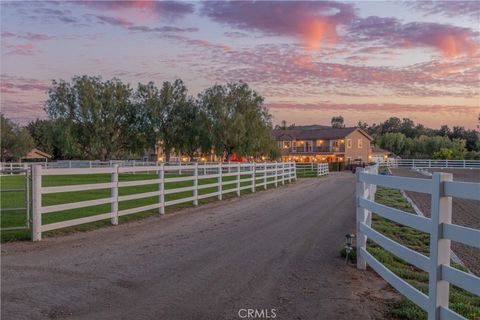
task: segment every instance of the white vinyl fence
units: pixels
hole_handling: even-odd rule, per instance
[[[409,168],[467,168],[480,169],[480,160],[453,160],[431,159],[388,159],[379,163],[379,165],[386,166],[390,168],[402,168],[400,167]]]
[[[329,173],[329,168],[328,163],[308,162],[298,162],[295,164],[298,176],[313,176],[311,175],[321,176],[328,175]]]
[[[112,167],[88,168],[56,169],[46,169],[39,165],[33,165],[32,184],[32,241],[41,240],[42,232],[78,225],[101,220],[110,219],[112,225],[117,225],[119,217],[135,213],[151,210],[158,210],[160,214],[165,214],[165,207],[188,202],[198,205],[198,200],[217,196],[220,201],[224,194],[234,192],[239,197],[242,190],[250,189],[253,193],[259,186],[265,189],[272,184],[276,187],[296,179],[297,177],[294,163],[278,163],[209,163],[197,163],[179,166],[163,164],[158,166],[130,167],[121,167],[117,164]],[[110,189],[110,196],[105,198],[53,205],[44,206],[41,200],[43,195],[67,192],[75,192],[101,189]],[[47,214],[86,207],[110,204],[110,212],[47,224],[42,224],[42,216]],[[81,184],[62,186],[42,186],[42,178],[52,176],[90,175],[93,174],[107,174],[111,176],[110,182],[105,183]],[[119,202],[154,197],[158,197],[156,203],[127,209],[119,210]],[[157,177],[153,179],[128,181],[119,181],[119,174],[140,172],[141,173],[150,172],[155,173]],[[119,195],[119,188],[126,187],[157,185],[156,191],[124,195]],[[191,196],[165,201],[165,195],[191,192]],[[186,187],[166,188],[166,184],[188,181],[192,184]],[[200,180],[216,178],[215,183],[206,183]],[[209,188],[216,191],[207,193],[199,192],[200,190]],[[228,184],[230,188],[223,188]]]
[[[357,269],[365,269],[367,264],[371,267],[390,284],[405,296],[428,313],[428,319],[465,319],[460,315],[449,309],[449,285],[452,284],[476,295],[480,295],[480,278],[472,274],[464,272],[450,266],[450,242],[454,241],[480,249],[480,230],[452,224],[452,197],[476,200],[480,200],[480,183],[462,182],[452,181],[452,175],[448,173],[434,173],[431,179],[423,179],[377,175],[376,168],[359,169],[356,174],[357,212]],[[381,186],[403,190],[431,194],[431,218],[422,217],[376,203],[374,197],[376,186]],[[428,257],[406,247],[387,237],[371,228],[371,218],[372,212],[395,222],[430,234],[430,252]],[[367,238],[373,241],[391,253],[429,274],[429,284],[428,295],[421,292],[390,271],[366,250]]]

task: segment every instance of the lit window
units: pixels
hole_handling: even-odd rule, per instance
[[[351,139],[347,139],[347,148],[351,148],[352,146],[352,140]]]
[[[363,140],[362,139],[358,139],[358,148],[362,148],[363,146]]]

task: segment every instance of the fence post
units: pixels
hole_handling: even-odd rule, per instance
[[[285,163],[283,162],[281,162],[281,181],[282,185],[285,185]]]
[[[357,249],[357,269],[364,270],[366,269],[366,262],[360,255],[360,248],[366,249],[366,245],[367,239],[366,235],[360,232],[360,223],[367,223],[367,210],[360,207],[359,204],[359,199],[364,196],[365,192],[365,183],[360,181],[360,174],[366,169],[357,167],[356,170],[356,217],[357,239],[356,243]]]
[[[223,169],[222,162],[220,162],[219,164],[219,168],[218,175],[219,173],[218,180],[218,190],[219,194],[218,196],[218,200],[222,200],[222,177]]]
[[[193,202],[194,206],[198,206],[198,176],[199,178],[198,169],[198,162],[195,162],[194,175],[195,176],[194,183],[194,187],[193,194],[194,198],[195,198]]]
[[[160,169],[158,172],[160,182],[159,183],[159,193],[160,191],[159,198],[159,204],[160,202],[159,213],[161,214],[165,214],[165,197],[164,193],[165,189],[165,182],[164,184],[165,176],[165,163],[163,163],[160,165]]]
[[[241,176],[240,171],[241,173],[241,166],[239,161],[237,167],[236,184],[236,192],[237,196],[240,196],[241,191],[240,190],[241,185],[240,180]]]
[[[112,213],[111,224],[114,225],[118,225],[118,190],[119,170],[119,166],[120,165],[116,164],[113,167],[113,171],[111,175],[111,181],[114,185],[111,189],[111,197],[116,199],[111,203],[111,215]]]
[[[276,189],[278,185],[278,164],[276,160],[274,163],[274,185]]]
[[[288,162],[287,165],[288,163],[288,183],[291,183],[292,181],[292,163]]]
[[[442,280],[441,269],[441,265],[450,265],[450,248],[451,240],[443,238],[443,230],[442,225],[445,223],[451,223],[452,211],[452,198],[445,196],[443,190],[445,181],[453,181],[453,176],[449,173],[441,173],[435,172],[432,177],[431,219],[432,228],[430,238],[430,251],[431,269],[429,273],[429,299],[428,320],[436,320],[440,319],[440,307],[448,308],[449,300],[449,282]]]
[[[253,162],[252,175],[252,182],[251,184],[252,188],[251,190],[253,194],[256,190],[256,187],[255,189],[256,181],[256,164],[257,163]]]
[[[41,217],[42,195],[42,169],[41,165],[33,165],[32,168],[32,241],[40,241],[42,234],[41,230],[42,226],[42,215]]]
[[[267,190],[267,163],[265,160],[264,165],[264,190]]]

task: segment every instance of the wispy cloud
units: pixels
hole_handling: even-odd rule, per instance
[[[419,11],[424,13],[424,15],[440,15],[448,17],[458,17],[465,16],[470,18],[478,23],[480,16],[480,3],[477,1],[440,1],[425,0],[421,1],[406,1],[402,3],[408,7],[417,12]]]

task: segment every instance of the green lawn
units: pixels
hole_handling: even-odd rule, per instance
[[[368,241],[367,250],[389,269],[397,275],[425,294],[428,294],[428,274],[422,271],[400,259],[378,246],[374,242]],[[372,215],[372,226],[376,230],[396,241],[427,256],[429,255],[429,234],[414,230],[414,229],[394,223],[375,214]],[[479,297],[457,287],[450,285],[450,308],[460,314],[469,319],[479,319],[480,315],[480,297]],[[376,202],[414,214],[414,210],[401,194],[399,190],[379,187],[376,194]],[[404,297],[392,305],[391,316],[395,318],[412,320],[423,319],[427,318],[426,312]],[[452,266],[460,269],[466,272],[465,268],[452,262]]]
[[[67,192],[42,195],[42,205],[46,206],[110,197],[110,189],[100,189],[76,192]],[[58,212],[42,214],[42,224],[46,224],[106,213],[110,212],[110,204],[100,205]],[[105,183],[110,181],[110,176],[106,174],[91,174],[89,175],[50,176],[43,176],[42,183],[43,187],[59,186],[81,184]],[[49,236],[77,231],[85,231],[110,225],[110,220],[103,220],[82,225],[45,232],[41,236]],[[26,211],[17,211],[15,212],[2,212],[0,219],[0,223],[3,228],[24,225]],[[13,193],[0,193],[0,203],[2,208],[23,207],[25,199],[23,191]],[[23,188],[25,181],[23,175],[0,176],[1,189]],[[147,198],[119,202],[119,210],[127,209],[149,205],[157,203],[158,196]],[[3,231],[1,235],[1,241],[28,240],[32,237],[29,230],[16,230],[14,231]],[[119,196],[156,191],[158,190],[158,184],[119,188]],[[119,174],[119,181],[128,181],[154,179],[159,177],[154,174],[142,173],[130,174]],[[143,218],[151,215],[158,214],[158,209],[156,209],[119,217],[119,223]],[[169,201],[193,196],[193,191],[188,191],[165,195],[165,201]],[[192,186],[194,181],[185,181],[165,183],[165,189],[171,189]],[[167,213],[176,209],[193,206],[193,202],[189,202],[166,207]],[[199,185],[216,183],[218,178],[199,178]],[[199,195],[216,192],[216,186],[198,190]],[[217,200],[217,195],[199,200],[199,204],[203,204]],[[233,183],[223,186],[223,190],[235,189],[237,184]],[[236,176],[222,177],[223,183],[235,180]],[[256,184],[263,183],[264,176],[256,175]],[[235,191],[223,195],[224,199],[236,196]],[[179,174],[166,174],[165,178],[179,177]],[[242,194],[251,193],[251,188],[241,190]],[[242,174],[241,179],[251,178],[251,175]],[[250,181],[240,183],[242,187],[250,185]],[[274,176],[268,176],[267,181],[274,182]],[[257,191],[264,190],[264,186],[256,187]],[[270,183],[267,188],[274,188],[274,184]],[[280,179],[277,184],[281,185]],[[181,176],[189,176],[185,174]]]

